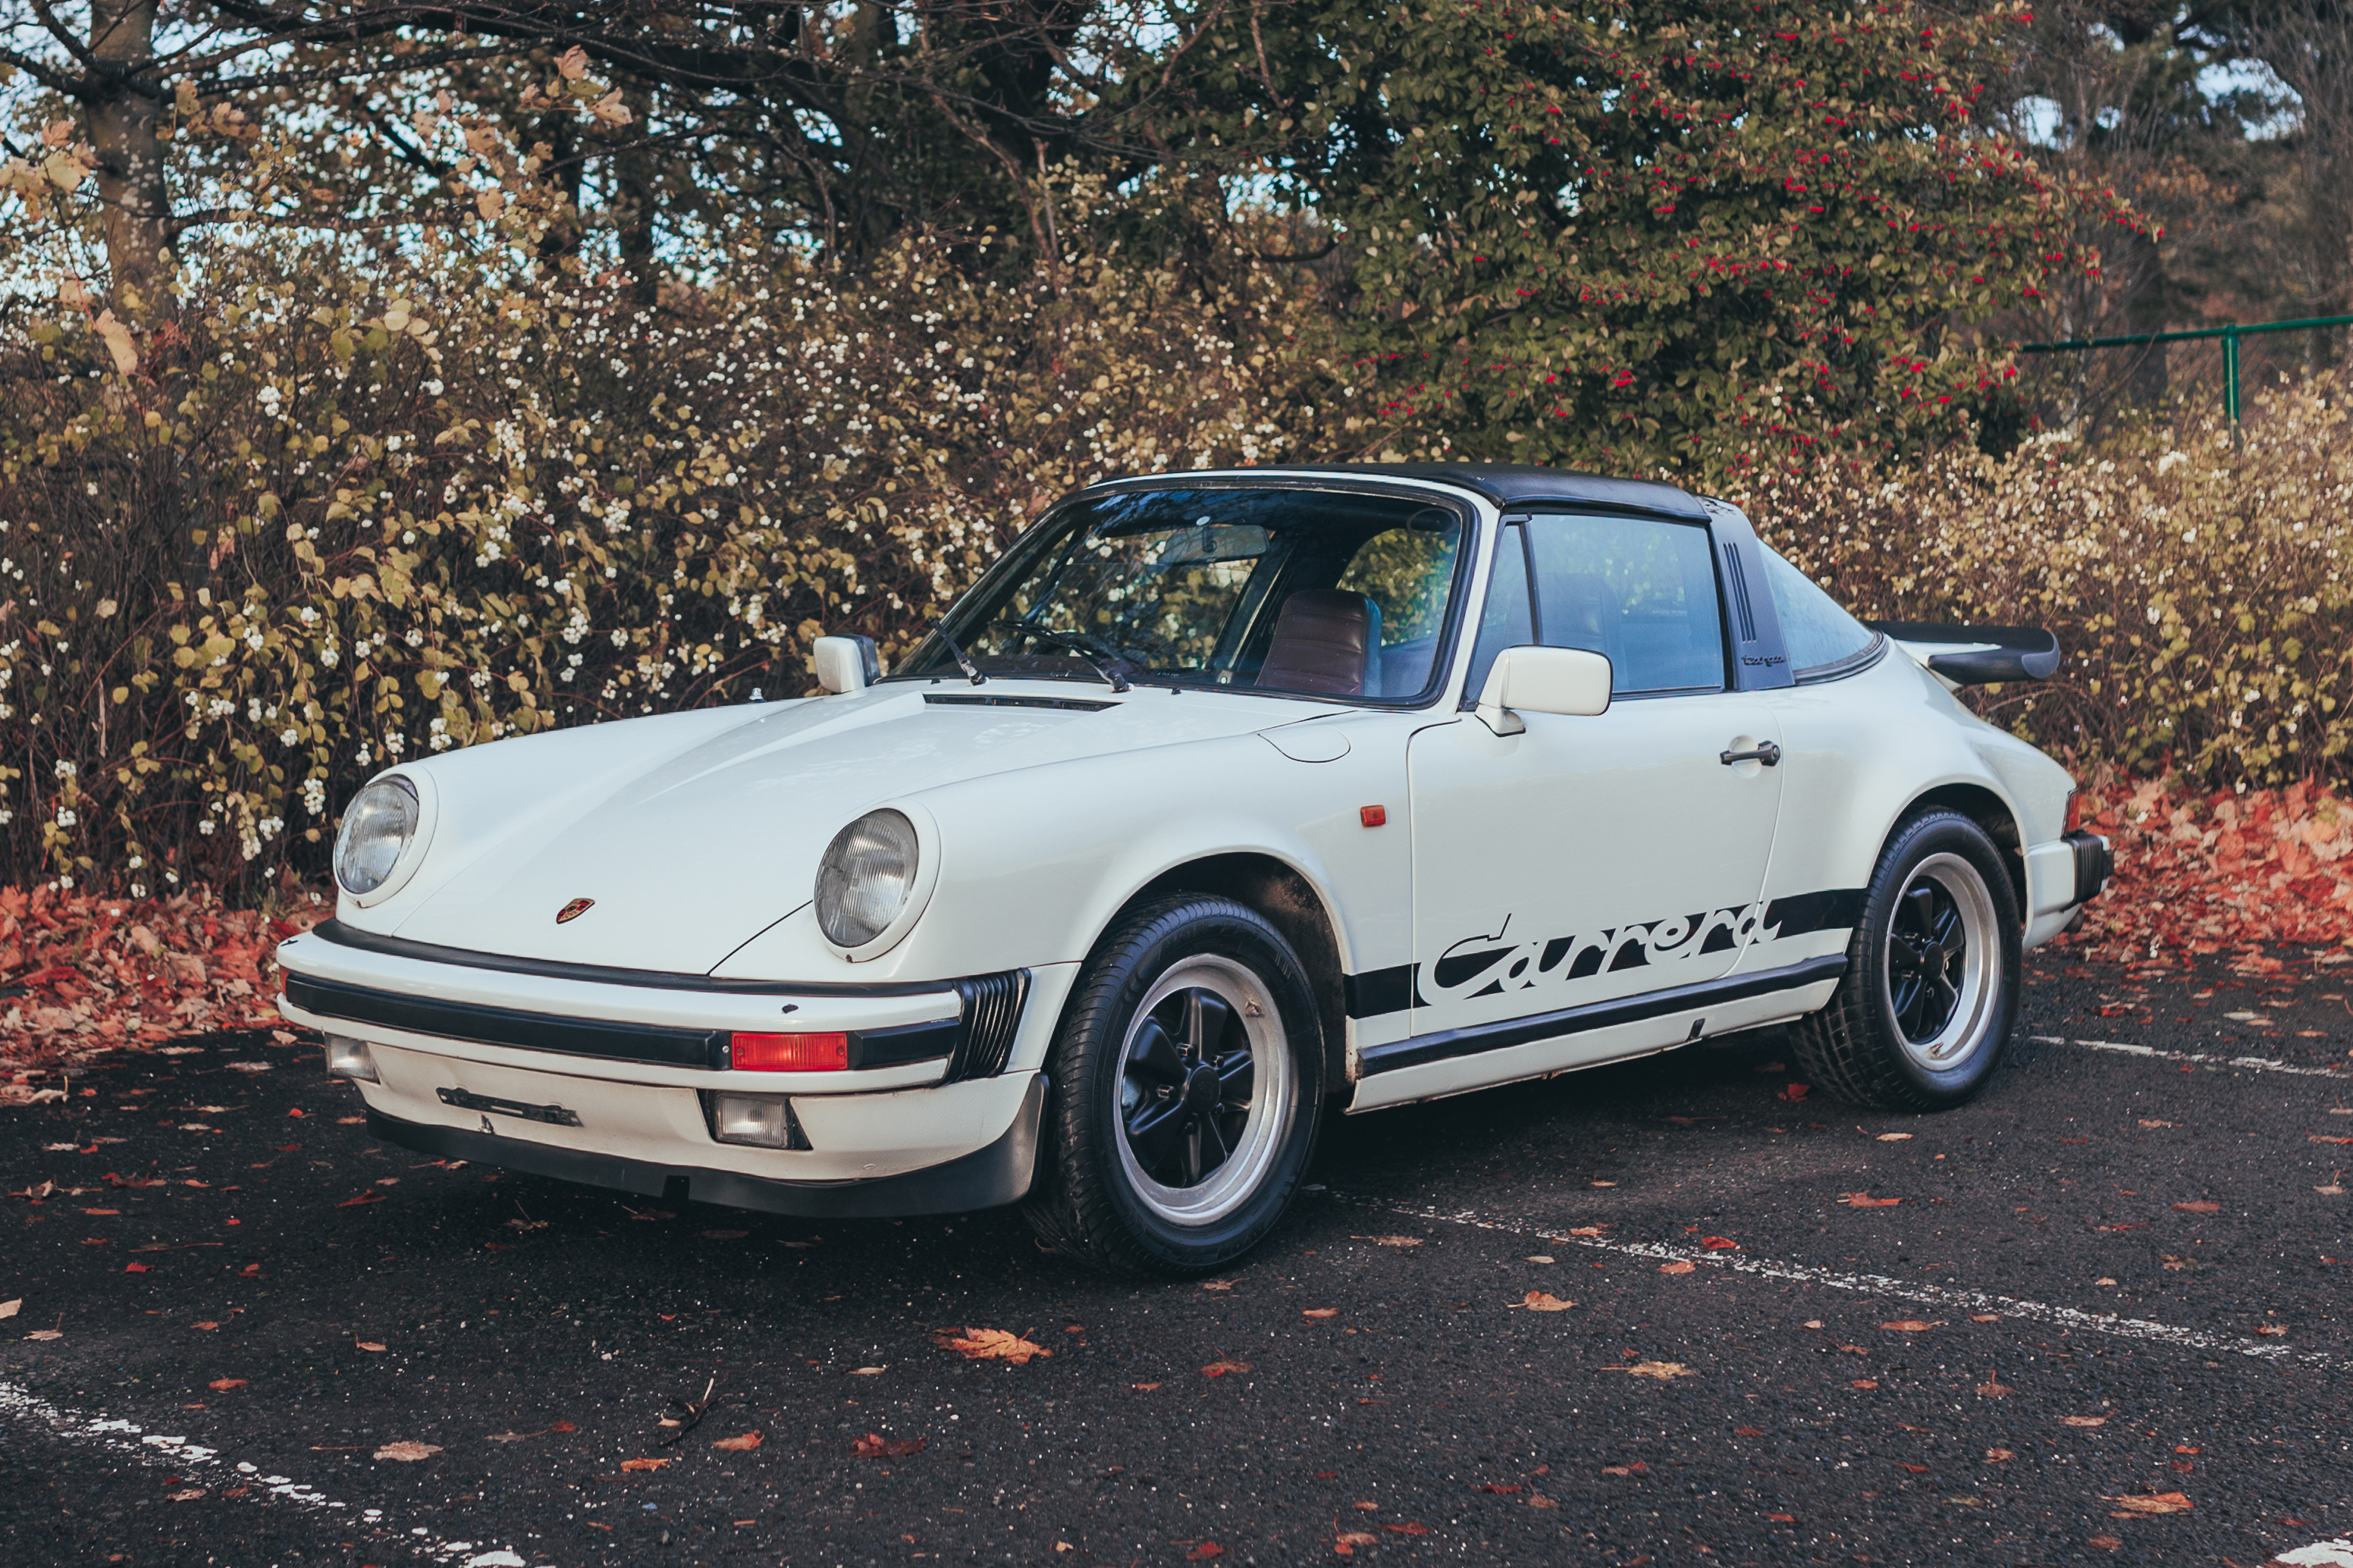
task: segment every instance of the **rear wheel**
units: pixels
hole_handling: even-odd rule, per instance
[[[1893,1110],[1930,1110],[1964,1103],[1984,1088],[2008,1042],[2017,1005],[2021,933],[2016,897],[2000,850],[1977,822],[1940,807],[1905,819],[1883,849],[1848,951],[1848,968],[1829,1005],[1791,1029],[1798,1058],[1811,1079],[1850,1101]]]
[[[1116,1272],[1180,1274],[1215,1270],[1250,1248],[1281,1218],[1311,1154],[1323,1100],[1321,1030],[1305,973],[1282,937],[1256,912],[1225,899],[1184,894],[1152,903],[1124,918],[1091,959],[1049,1059],[1054,1092],[1038,1184],[1024,1211],[1039,1236],[1059,1250]]]

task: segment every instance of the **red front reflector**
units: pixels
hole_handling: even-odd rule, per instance
[[[732,1035],[731,1061],[735,1070],[798,1072],[805,1071],[844,1070],[849,1067],[849,1036],[845,1033],[815,1034],[738,1033]]]

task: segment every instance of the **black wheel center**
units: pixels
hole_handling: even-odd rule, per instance
[[[1891,1000],[1898,1026],[1913,1042],[1925,1042],[1936,1037],[1954,1017],[1961,999],[1954,965],[1967,955],[1967,933],[1959,905],[1948,889],[1934,879],[1925,879],[1905,892],[1890,924],[1888,955]]]
[[[1215,1067],[1208,1063],[1196,1064],[1187,1073],[1183,1089],[1183,1100],[1187,1108],[1198,1112],[1215,1109],[1219,1100],[1219,1075]]]

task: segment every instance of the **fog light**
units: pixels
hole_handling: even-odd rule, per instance
[[[330,1076],[370,1082],[381,1081],[368,1044],[354,1038],[330,1034],[325,1037],[325,1066]]]
[[[712,1115],[714,1138],[719,1142],[780,1149],[807,1149],[788,1102],[785,1098],[720,1093],[713,1096]]]

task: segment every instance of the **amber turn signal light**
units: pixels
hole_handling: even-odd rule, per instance
[[[736,1033],[731,1036],[731,1065],[734,1070],[793,1072],[844,1070],[849,1067],[849,1036],[845,1033]]]

